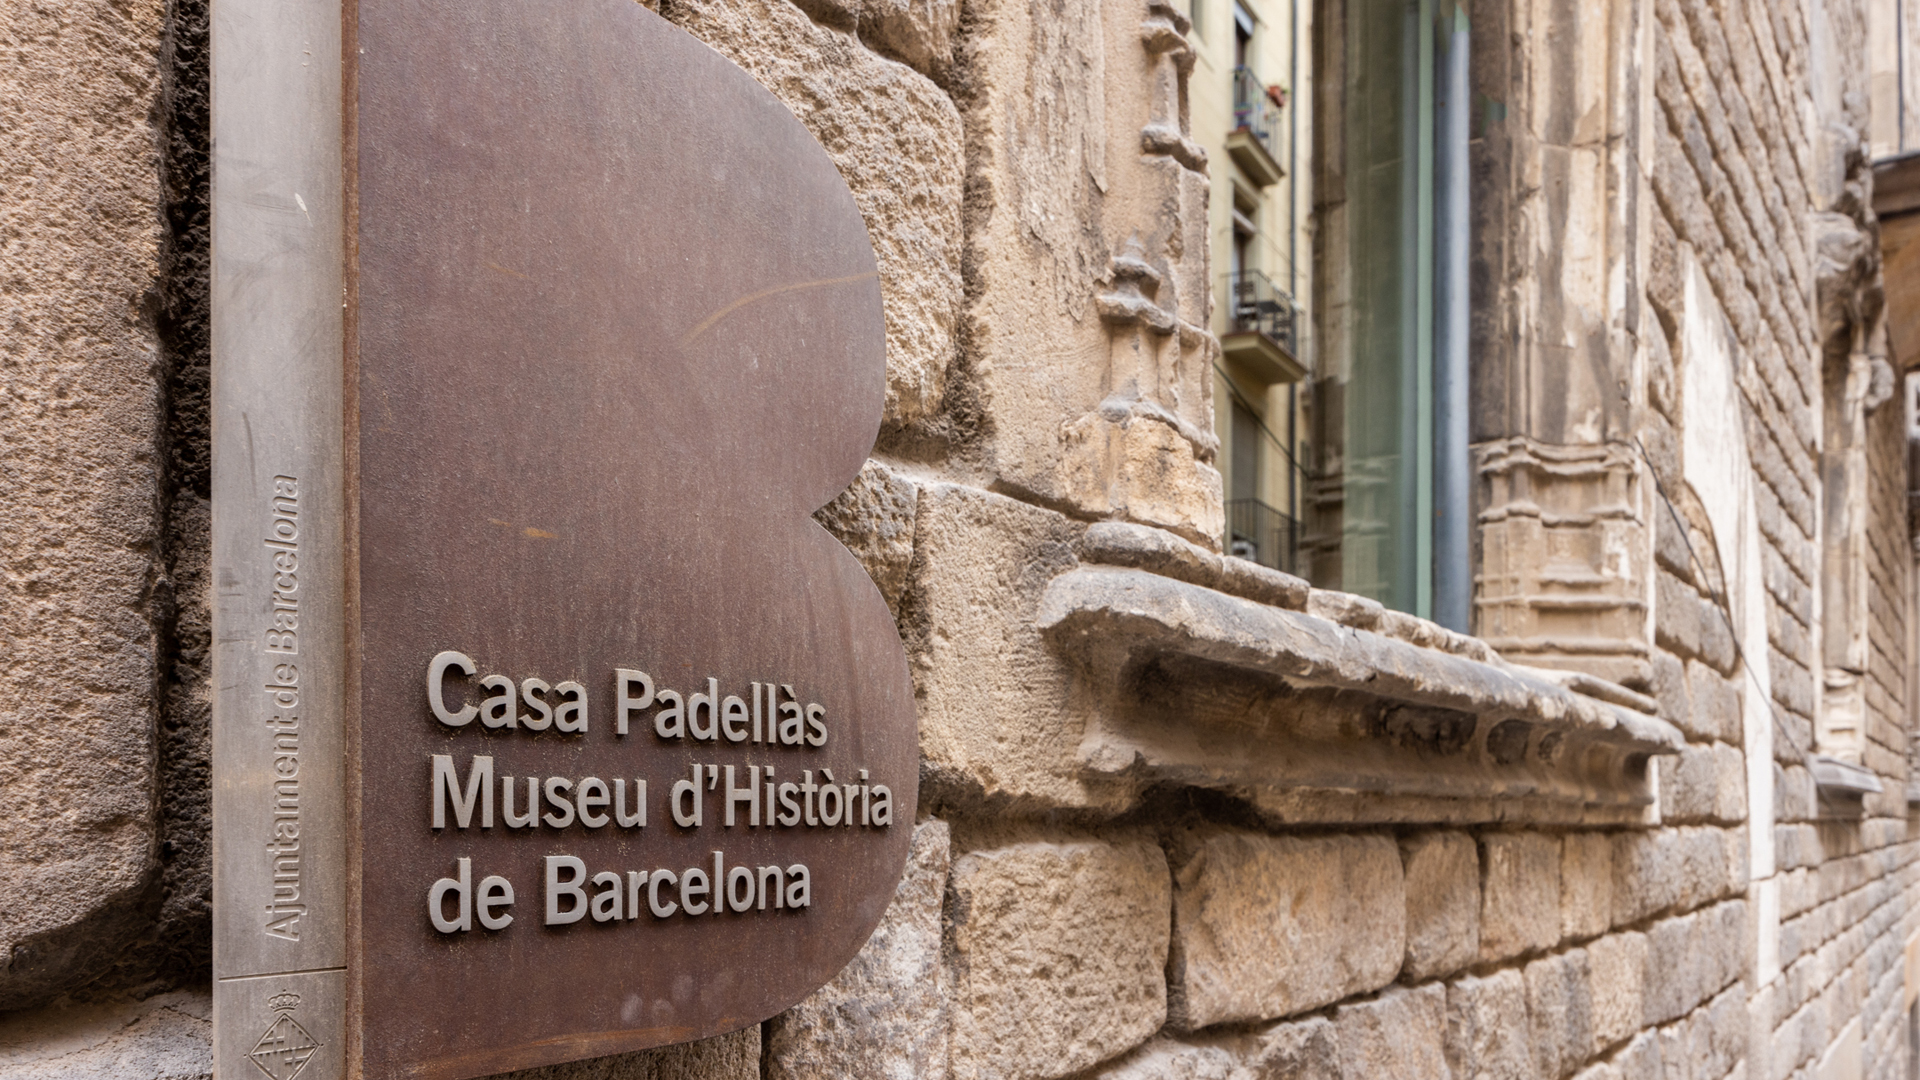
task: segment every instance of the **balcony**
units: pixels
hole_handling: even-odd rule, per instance
[[[1286,175],[1277,158],[1281,147],[1281,109],[1269,95],[1267,86],[1260,81],[1248,67],[1233,69],[1234,100],[1234,129],[1227,138],[1228,154],[1255,185],[1264,188],[1277,182]]]
[[[1301,381],[1306,373],[1298,360],[1297,333],[1297,313],[1291,296],[1257,270],[1227,275],[1228,307],[1228,328],[1221,340],[1224,355],[1268,383],[1288,383]]]
[[[1291,574],[1297,574],[1299,529],[1296,520],[1256,499],[1228,500],[1225,505],[1227,524],[1227,554]]]

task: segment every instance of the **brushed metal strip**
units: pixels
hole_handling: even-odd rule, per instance
[[[342,288],[341,11],[338,0],[214,0],[212,7],[212,178],[214,679],[213,707],[215,1076],[253,1075],[264,1032],[305,1032],[315,1048],[282,1044],[271,1061],[299,1061],[305,1079],[345,1075],[344,972],[347,950],[344,624],[345,555],[342,450]]]

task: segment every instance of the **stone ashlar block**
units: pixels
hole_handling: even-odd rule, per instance
[[[1818,815],[1817,787],[1810,771],[1803,765],[1783,767],[1775,763],[1775,814],[1777,822],[1804,822],[1814,820]]]
[[[1562,921],[1561,904],[1561,850],[1558,838],[1535,833],[1503,833],[1486,835],[1481,841],[1484,870],[1479,958],[1486,963],[1553,947],[1560,939]]]
[[[1660,716],[1679,727],[1690,739],[1701,740],[1713,738],[1711,734],[1703,736],[1698,733],[1692,714],[1692,702],[1687,683],[1685,661],[1664,650],[1653,649],[1650,658],[1650,694],[1660,703]]]
[[[1639,1028],[1644,1011],[1643,990],[1646,973],[1647,944],[1645,935],[1637,932],[1620,932],[1596,939],[1586,946],[1591,977],[1593,1053],[1600,1053],[1633,1035]]]
[[[943,73],[951,64],[954,36],[957,32],[961,4],[956,0],[866,0],[861,21],[861,35],[879,48],[898,57],[918,70],[935,75]]]
[[[1341,1078],[1393,1077],[1397,1080],[1452,1080],[1445,1054],[1447,990],[1440,984],[1431,984],[1415,989],[1393,987],[1374,1000],[1340,1007],[1334,1015]]]
[[[1643,986],[1643,1025],[1662,1024],[1685,1015],[1740,977],[1748,954],[1746,901],[1733,900],[1694,913],[1657,922],[1648,929]]]
[[[815,513],[815,518],[860,560],[898,618],[912,554],[918,490],[915,485],[880,462],[869,460],[851,485],[825,507]]]
[[[1663,569],[1658,569],[1656,584],[1656,640],[1661,647],[1684,656],[1698,657],[1701,649],[1701,601],[1691,585]]]
[[[1674,521],[1672,514],[1662,508],[1655,514],[1656,536],[1655,554],[1660,567],[1676,575],[1691,576],[1693,555],[1687,545],[1686,537],[1680,525]]]
[[[1614,839],[1613,925],[1618,926],[1634,924],[1656,913],[1672,909],[1687,910],[1725,894],[1729,890],[1731,869],[1722,830],[1710,827],[1685,827],[1620,833]]]
[[[1445,1056],[1454,1076],[1480,1078],[1487,1080],[1532,1080],[1534,1073],[1525,981],[1519,971],[1509,969],[1486,977],[1467,977],[1447,986],[1447,1021]]]
[[[951,799],[998,798],[1050,806],[1084,806],[1094,799],[1078,779],[1082,726],[1071,718],[1066,696],[1071,677],[1064,663],[1049,651],[1034,623],[1036,605],[1045,582],[1074,565],[1075,531],[1063,515],[962,485],[932,485],[919,494],[907,641],[920,700],[920,733],[925,789]]]
[[[1701,821],[1737,822],[1745,818],[1745,762],[1739,750],[1722,742],[1709,745],[1690,744],[1679,756],[1662,759],[1658,764],[1662,818],[1669,823]]]
[[[171,15],[165,3],[137,0],[122,7],[87,5],[9,10],[8,32],[34,44],[12,52],[0,75],[10,153],[0,204],[9,232],[0,250],[0,325],[5,325],[5,439],[0,441],[0,561],[8,581],[0,596],[7,678],[0,680],[0,715],[7,718],[0,763],[8,810],[0,826],[0,876],[7,894],[0,926],[0,1010],[28,1009],[128,962],[128,946],[154,930],[150,898],[157,873],[160,691],[188,667],[186,640],[175,669],[161,633],[170,581],[161,509],[174,493],[161,465],[166,371],[158,328],[168,196],[153,125],[167,113]],[[187,623],[208,603],[182,588],[178,595]],[[180,503],[194,501],[183,476]],[[205,251],[184,236],[183,252]]]
[[[1742,692],[1737,682],[1729,679],[1697,660],[1689,660],[1686,666],[1688,691],[1693,711],[1693,728],[1700,739],[1715,739],[1736,747],[1743,745],[1744,737]]]
[[[1322,1017],[1273,1025],[1256,1036],[1253,1049],[1243,1055],[1245,1072],[1235,1074],[1231,1080],[1340,1080],[1340,1059],[1334,1023]]]
[[[1382,836],[1303,838],[1225,832],[1201,840],[1177,876],[1174,899],[1174,962],[1170,970],[1174,1025],[1187,1029],[1288,1016],[1386,986],[1398,976],[1405,954],[1406,896],[1400,854],[1393,840]]]
[[[833,158],[866,221],[879,267],[887,333],[886,423],[900,425],[925,420],[941,410],[961,312],[962,184],[966,174],[961,116],[950,98],[924,75],[869,51],[853,34],[813,22],[800,7],[776,0],[686,0],[665,6],[669,18],[743,67],[790,108]],[[861,3],[864,20],[883,40],[931,63],[936,50],[950,49],[951,2],[873,0]]]
[[[1228,1048],[1211,1045],[1190,1045],[1162,1037],[1157,1037],[1123,1057],[1084,1076],[1084,1080],[1238,1080],[1238,1060]],[[901,1077],[939,1076],[941,1074],[907,1073]]]
[[[1665,1080],[1666,1074],[1660,1050],[1660,1041],[1657,1031],[1646,1031],[1635,1037],[1625,1049],[1616,1054],[1613,1060],[1619,1071],[1621,1080]]]
[[[1563,938],[1584,939],[1605,933],[1611,927],[1612,905],[1612,836],[1599,832],[1577,832],[1562,836],[1561,887]]]
[[[111,999],[8,1014],[0,1024],[0,1080],[41,1080],[52,1077],[110,1080],[155,1077],[183,1080],[206,1080],[212,1076],[212,997],[205,989],[165,993],[137,1001]]]
[[[1825,861],[1826,851],[1817,826],[1811,823],[1779,824],[1774,831],[1776,854],[1776,869],[1783,872],[1803,867],[1815,866]]]
[[[1524,974],[1533,1061],[1533,1075],[1546,1080],[1569,1076],[1589,1060],[1593,1043],[1593,1003],[1589,957],[1583,948],[1538,959],[1525,967]]]
[[[1479,851],[1472,837],[1460,832],[1428,832],[1403,839],[1400,844],[1408,903],[1406,918],[1407,936],[1403,977],[1414,982],[1450,974],[1472,964],[1478,956],[1481,897]]]
[[[946,1075],[950,1020],[948,979],[943,956],[943,907],[951,862],[949,829],[945,821],[931,820],[916,826],[907,869],[881,922],[855,959],[820,990],[773,1020],[766,1027],[766,1080],[892,1080],[897,1077],[937,1077]]]
[[[1745,1056],[1748,1023],[1745,996],[1737,984],[1719,994],[1710,1002],[1678,1022],[1660,1029],[1662,1057],[1670,1072],[1697,1077],[1724,1077]]]
[[[1153,842],[1028,842],[964,854],[954,860],[948,909],[954,970],[953,1019],[949,1075],[955,1080],[1040,1080],[1072,1074],[1124,1052],[1151,1036],[1166,1020],[1168,934],[1171,921],[1171,880],[1164,852]]]

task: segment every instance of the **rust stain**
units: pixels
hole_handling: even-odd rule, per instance
[[[489,269],[525,280],[534,280],[528,275],[515,271],[492,262],[486,262],[482,264]]]
[[[558,538],[558,534],[529,526],[524,529],[524,535],[530,538],[539,539],[554,539]]]

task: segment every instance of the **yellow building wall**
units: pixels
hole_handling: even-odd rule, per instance
[[[1311,372],[1314,349],[1304,303],[1311,294],[1311,109],[1306,106],[1312,83],[1312,4],[1306,0],[1240,0],[1256,23],[1246,59],[1262,84],[1285,86],[1290,94],[1273,154],[1287,174],[1270,187],[1258,188],[1227,152],[1227,138],[1234,128],[1234,0],[1189,0],[1197,59],[1189,87],[1192,136],[1208,150],[1210,163],[1210,229],[1214,292],[1213,331],[1224,335],[1230,326],[1228,279],[1233,243],[1233,209],[1237,198],[1252,202],[1256,229],[1246,267],[1266,274],[1277,287],[1290,293],[1298,311],[1298,361]],[[1248,397],[1274,438],[1293,441],[1293,457],[1305,464],[1304,386],[1269,385],[1223,358],[1215,377],[1215,425],[1222,442],[1220,469],[1227,498],[1234,492],[1231,433],[1232,401],[1228,378]],[[1293,469],[1281,447],[1263,435],[1258,498],[1283,514],[1299,516]]]

